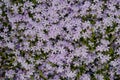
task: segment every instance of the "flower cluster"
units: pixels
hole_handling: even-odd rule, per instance
[[[0,0],[0,80],[119,80],[120,78],[120,0]]]

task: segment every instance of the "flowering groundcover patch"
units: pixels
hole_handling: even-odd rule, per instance
[[[0,0],[0,80],[120,80],[120,0]]]

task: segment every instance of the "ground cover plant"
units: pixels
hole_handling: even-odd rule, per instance
[[[0,80],[120,80],[120,0],[0,0]]]

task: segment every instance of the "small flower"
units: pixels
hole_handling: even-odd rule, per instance
[[[14,43],[9,42],[8,44],[7,42],[7,47],[11,49],[14,49],[14,45],[15,47]]]
[[[66,73],[67,77],[72,78],[76,76],[76,72],[74,71],[75,72],[69,71]]]
[[[96,47],[96,51],[100,51],[100,52],[104,51],[108,51],[109,49],[110,48],[104,45],[101,45]]]
[[[58,67],[57,72],[58,73],[62,73],[64,71],[63,67]]]
[[[106,46],[107,46],[111,43],[107,40],[101,39],[101,43]]]
[[[101,60],[101,63],[106,63],[110,58],[110,56],[108,55],[98,54],[98,58],[99,56]]]
[[[13,78],[15,73],[15,71],[11,70],[7,70],[9,71],[6,71],[5,75],[9,78]]]
[[[101,75],[97,74],[95,75],[96,79],[100,80],[104,80],[104,77]]]
[[[76,48],[75,53],[74,55],[77,56],[81,56],[85,58],[85,56],[86,58],[88,53],[87,52],[87,47],[85,46],[83,46],[79,48]]]
[[[90,80],[90,75],[86,74],[83,74],[80,78],[80,80]]]

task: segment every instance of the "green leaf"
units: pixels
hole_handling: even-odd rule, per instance
[[[54,63],[50,62],[47,64],[49,64],[53,67],[57,67],[58,65]]]
[[[37,1],[35,0],[30,0],[33,4],[37,4]]]
[[[117,38],[115,36],[112,36],[110,39],[110,46]]]
[[[34,77],[33,76],[29,77],[32,79],[30,80],[34,80]]]
[[[44,79],[45,80],[49,80],[43,75],[42,71],[39,71],[39,73],[40,77]]]
[[[35,55],[34,58],[36,60],[40,59],[40,56],[39,55]]]
[[[110,56],[113,56],[114,54],[114,49],[112,48],[110,48],[109,51]]]
[[[81,74],[85,72],[85,65],[83,65],[79,67],[80,73]]]
[[[80,37],[80,42],[82,42],[82,44],[88,46],[88,41],[82,37],[81,39]]]
[[[79,71],[77,74],[76,80],[80,80],[79,79],[81,75],[81,74]]]
[[[104,76],[104,80],[110,80],[108,75],[106,73]]]
[[[11,2],[14,4],[23,3],[24,3],[24,0],[12,0]]]
[[[95,76],[93,75],[91,75],[91,80],[97,80]]]
[[[94,25],[95,24],[97,23],[93,20],[90,20],[90,23]]]

